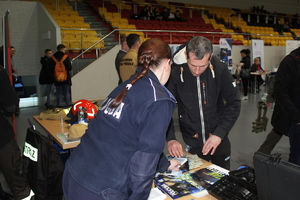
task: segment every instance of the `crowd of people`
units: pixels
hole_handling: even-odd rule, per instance
[[[182,18],[180,11],[178,10],[177,9],[175,13],[172,13],[170,9],[166,7],[163,7],[163,9],[160,13],[158,7],[155,7],[146,5],[141,11],[138,17],[140,18],[138,19],[149,20],[155,20],[174,21],[187,21],[183,16]]]
[[[154,174],[158,171],[163,172],[167,170],[179,170],[180,164],[176,159],[168,160],[163,153],[164,146],[166,140],[169,154],[174,157],[182,157],[184,153],[184,147],[176,140],[174,123],[172,117],[173,112],[177,105],[180,131],[185,143],[185,150],[190,153],[229,170],[230,166],[231,147],[228,135],[238,118],[241,107],[241,99],[237,88],[226,64],[222,62],[213,54],[212,43],[207,38],[200,36],[193,37],[188,43],[182,44],[172,56],[170,46],[162,39],[152,38],[143,42],[138,34],[130,34],[121,40],[121,49],[116,56],[115,65],[119,77],[118,85],[106,98],[83,136],[79,145],[74,150],[66,163],[63,181],[64,196],[68,200],[95,199],[148,199]],[[290,136],[290,162],[300,165],[300,149],[297,144],[299,137],[300,110],[299,91],[300,70],[299,66],[300,47],[284,58],[277,73],[272,94],[276,103],[272,119],[273,130],[259,150],[270,153],[276,144],[272,139],[273,135],[280,133],[279,140],[283,134]],[[64,44],[59,44],[53,56],[50,49],[45,49],[45,55],[41,59],[42,68],[39,82],[47,85],[47,107],[51,106],[51,95],[55,85],[57,93],[57,106],[62,106],[62,96],[64,96],[66,106],[71,105],[70,93],[71,79],[69,72],[72,68],[70,60],[65,54],[65,48]],[[10,100],[0,98],[1,120],[0,128],[6,133],[0,141],[0,168],[11,167],[10,171],[3,171],[8,182],[15,176],[14,172],[19,163],[7,159],[13,155],[5,153],[7,148],[14,148],[18,154],[11,127],[7,122],[5,111],[12,105],[15,109],[10,112],[15,113],[18,108],[18,98],[8,82],[8,78],[4,71],[0,69],[0,73],[5,91],[12,95]],[[240,52],[242,58],[240,62],[241,70],[258,71],[263,70],[260,64],[260,58],[254,58],[254,65],[250,65],[250,52],[247,48]],[[18,195],[27,196],[30,191],[26,182],[16,182],[9,185],[14,196],[19,199]],[[67,73],[67,78],[59,82],[55,76],[56,60],[62,60]],[[247,100],[248,84],[249,78],[244,77],[242,80],[244,92],[243,100]],[[19,191],[15,189],[20,183],[24,183]],[[20,156],[14,158],[20,162]]]

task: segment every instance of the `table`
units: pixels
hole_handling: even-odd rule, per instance
[[[260,75],[267,75],[271,73],[272,72],[266,71],[262,72],[250,72],[251,75],[254,75],[254,93],[257,93],[259,92],[256,92],[257,80],[257,76]]]
[[[55,141],[62,149],[69,149],[74,148],[81,142],[75,142],[64,144],[57,136],[58,133],[62,133],[70,131],[69,130],[69,124],[66,123],[65,122],[63,127],[60,126],[60,121],[58,120],[43,120],[38,117],[40,116],[33,116],[33,119],[41,125]],[[217,199],[210,195],[207,195],[200,198],[196,198],[191,195],[189,195],[176,199],[179,200],[192,200],[190,199],[199,200],[217,200]],[[195,171],[208,166],[212,164],[212,163],[209,162],[202,159],[203,163],[204,164],[200,167],[194,169],[190,171]],[[173,200],[167,195],[165,196],[167,196],[166,200]]]
[[[40,116],[33,116],[33,119],[41,125],[55,141],[62,149],[69,149],[77,147],[80,142],[81,141],[78,141],[70,143],[63,143],[57,136],[58,133],[64,133],[69,131],[69,124],[66,123],[65,122],[63,127],[60,126],[60,121],[58,120],[43,120],[38,117]]]

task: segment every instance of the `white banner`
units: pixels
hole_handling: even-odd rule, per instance
[[[251,48],[252,46],[251,55],[252,55],[251,58],[251,64],[255,63],[254,62],[254,59],[258,57],[260,58],[261,62],[261,66],[264,70],[265,69],[264,62],[264,41],[262,40],[252,40],[252,43]]]

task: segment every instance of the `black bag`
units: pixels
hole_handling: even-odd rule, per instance
[[[281,160],[280,154],[277,153],[270,155],[265,154],[260,152],[256,152],[253,158],[253,161],[255,173],[257,190],[259,200],[280,200],[284,199],[293,200],[299,200],[300,195],[300,191],[298,188],[300,177],[300,166],[283,160]]]
[[[244,69],[242,68],[240,72],[240,77],[244,79],[250,78],[250,69]]]

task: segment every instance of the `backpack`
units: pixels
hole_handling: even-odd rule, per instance
[[[54,76],[56,81],[58,82],[62,82],[67,80],[67,71],[63,62],[65,62],[63,61],[67,58],[67,54],[66,56],[65,54],[59,62],[53,55],[52,58],[55,62],[56,63],[54,69]]]

